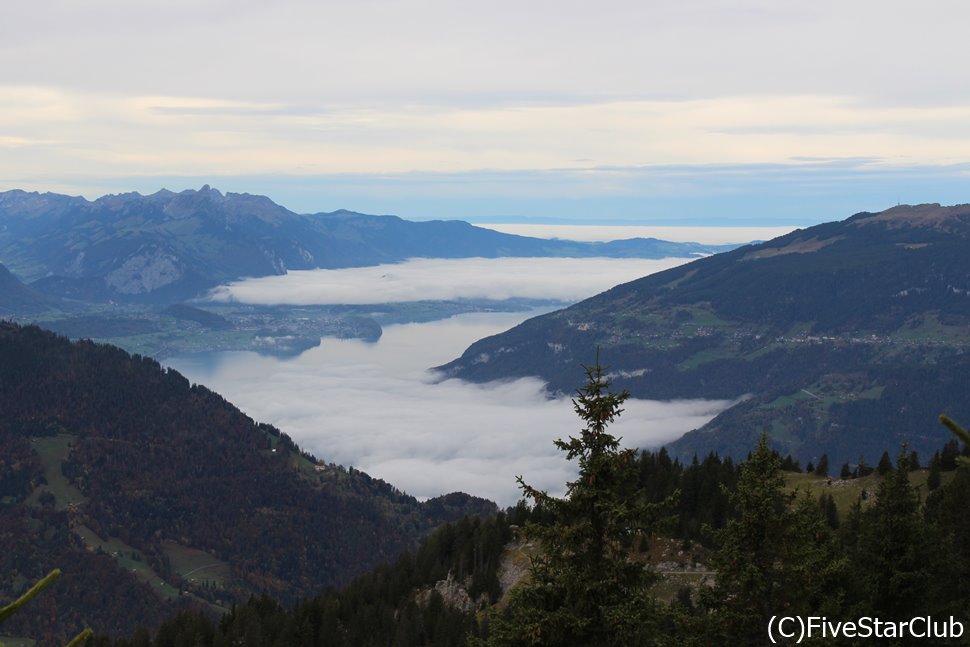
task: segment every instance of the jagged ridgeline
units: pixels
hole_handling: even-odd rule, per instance
[[[496,509],[492,503],[457,493],[423,503],[362,472],[315,461],[275,428],[254,422],[220,396],[149,359],[106,345],[70,341],[35,327],[0,322],[0,527],[4,531],[0,553],[0,603],[13,597],[56,566],[65,571],[60,583],[2,627],[5,634],[38,636],[56,642],[66,640],[84,623],[108,634],[130,633],[139,624],[153,625],[181,605],[205,606],[218,613],[252,593],[265,592],[286,603],[313,594],[327,586],[338,585],[415,547],[420,537],[442,522]]]
[[[105,196],[92,202],[79,197],[16,190],[0,193],[0,261],[19,279],[49,299],[64,298],[92,302],[177,303],[234,279],[284,274],[289,270],[356,267],[398,262],[411,258],[581,257],[658,258],[714,253],[732,247],[670,242],[653,239],[634,239],[604,243],[549,240],[506,234],[460,221],[410,222],[394,216],[376,216],[344,211],[303,215],[294,213],[263,196],[222,192],[205,185],[202,189],[173,192],[165,190],[146,196],[135,193]],[[26,301],[20,309],[41,310],[40,296],[18,288],[18,299]],[[0,296],[4,295],[4,277],[0,270]]]
[[[778,448],[805,462],[816,461],[825,452],[834,463],[876,460],[883,451],[894,452],[903,441],[926,456],[947,441],[947,432],[933,421],[941,410],[970,420],[966,387],[970,380],[970,216],[970,206],[900,206],[881,213],[860,213],[850,218],[797,231],[762,244],[741,247],[621,285],[565,309],[528,320],[505,333],[475,342],[460,358],[440,368],[452,375],[475,382],[531,375],[547,380],[551,390],[570,393],[580,364],[602,347],[617,387],[629,389],[634,397],[653,399],[751,397],[672,446],[682,459],[712,450],[742,458],[764,430]]]

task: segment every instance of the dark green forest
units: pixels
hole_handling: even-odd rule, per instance
[[[748,459],[736,466],[715,457],[685,467],[661,453],[641,453],[629,467],[636,476],[636,501],[665,505],[670,516],[650,514],[653,525],[636,546],[629,538],[613,537],[602,558],[636,568],[646,596],[638,606],[616,604],[616,614],[628,613],[645,631],[631,633],[619,622],[592,627],[577,605],[535,603],[568,580],[578,596],[597,599],[597,583],[614,581],[597,577],[590,564],[573,564],[586,573],[582,579],[572,570],[545,572],[545,587],[538,594],[535,580],[523,582],[497,606],[501,590],[494,575],[506,547],[528,537],[571,532],[589,520],[580,512],[571,515],[524,503],[488,518],[471,517],[438,529],[414,552],[358,578],[342,589],[331,589],[289,608],[266,596],[253,597],[220,619],[189,609],[163,623],[156,633],[140,630],[126,639],[97,638],[92,644],[107,647],[206,645],[389,645],[654,645],[769,644],[766,629],[770,616],[780,612],[845,619],[867,616],[898,620],[927,615],[969,621],[970,531],[964,504],[970,494],[970,471],[952,466],[952,478],[924,499],[910,484],[909,454],[901,453],[873,493],[832,517],[830,498],[815,499],[785,488],[783,460],[761,441]],[[691,529],[700,527],[695,549],[704,551],[716,574],[706,587],[680,589],[669,602],[648,596],[660,576],[642,556],[651,540],[666,532],[690,546]],[[449,575],[468,584],[468,592],[479,601],[470,611],[450,606],[433,587]],[[720,494],[713,503],[689,505],[680,494],[695,495],[711,487]],[[571,632],[542,634],[546,615]],[[615,586],[612,597],[638,596],[637,590]],[[887,644],[912,644],[904,639]]]
[[[471,513],[494,511],[494,503],[457,493],[421,503],[384,482],[356,470],[324,463],[306,454],[276,428],[253,421],[220,396],[149,359],[88,341],[72,342],[35,327],[0,323],[0,528],[4,550],[0,552],[0,593],[13,597],[56,566],[65,571],[59,585],[4,626],[5,633],[41,627],[44,637],[55,642],[75,633],[72,614],[109,633],[133,632],[139,622],[152,626],[182,606],[203,606],[217,612],[262,591],[288,604],[329,586],[345,584],[357,575],[413,549],[432,528]],[[220,578],[182,577],[190,569],[177,561],[187,555],[203,565],[217,564]]]
[[[752,444],[744,461],[711,454],[684,462],[667,453],[624,449],[608,429],[629,393],[611,390],[605,367],[593,366],[574,400],[580,433],[554,442],[579,469],[562,499],[533,488],[522,478],[523,502],[500,513],[489,503],[458,493],[422,503],[357,471],[320,463],[271,426],[256,424],[219,396],[150,360],[90,342],[73,343],[37,328],[5,324],[0,326],[0,486],[2,606],[58,566],[64,577],[1,626],[5,635],[38,637],[41,645],[60,645],[87,626],[97,632],[90,644],[104,647],[244,645],[654,645],[767,644],[767,620],[777,613],[899,620],[928,615],[970,622],[970,520],[970,468],[961,465],[968,450],[952,440],[930,455],[905,446],[838,467],[825,455],[802,468],[797,459],[779,454],[763,435]],[[222,577],[191,578],[178,560],[188,552],[220,565]],[[132,577],[139,570],[160,579]]]
[[[663,451],[636,453],[623,449],[604,428],[619,412],[623,397],[601,406],[603,398],[615,396],[599,388],[576,408],[588,411],[590,423],[579,437],[557,442],[581,467],[562,500],[521,483],[530,501],[487,518],[471,517],[435,530],[415,553],[294,606],[285,608],[268,596],[254,597],[218,620],[197,611],[186,611],[165,622],[154,636],[143,630],[121,641],[101,637],[92,643],[104,647],[204,645],[477,645],[655,645],[770,644],[766,629],[770,618],[778,613],[846,619],[869,617],[898,621],[926,615],[969,621],[970,527],[964,505],[970,493],[970,469],[958,468],[960,447],[953,441],[930,458],[930,472],[947,472],[946,485],[928,480],[923,491],[912,485],[915,454],[903,448],[895,461],[880,461],[877,486],[840,511],[829,494],[816,498],[786,486],[786,474],[803,474],[791,456],[782,458],[760,438],[747,459],[739,464],[713,456],[684,466]],[[663,576],[646,557],[651,543],[666,535],[702,554],[715,574],[700,586],[681,588],[668,600],[656,593]],[[530,541],[540,546],[531,559],[530,575],[506,592],[496,576],[508,548]],[[466,609],[442,597],[435,586],[446,579],[464,581],[474,605]],[[824,477],[825,464],[813,467],[815,476]],[[873,473],[857,469],[849,480]],[[903,636],[887,644],[913,644]],[[832,644],[858,644],[851,640],[828,640]]]

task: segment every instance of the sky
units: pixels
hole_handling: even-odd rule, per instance
[[[970,173],[970,85],[966,79],[965,26],[970,20],[970,5],[962,0],[812,0],[575,1],[317,0],[6,0],[0,30],[0,189],[51,190],[94,198],[105,193],[196,188],[206,183],[225,191],[261,193],[300,213],[349,209],[421,219],[434,218],[570,224],[804,226],[910,202],[966,203]]]

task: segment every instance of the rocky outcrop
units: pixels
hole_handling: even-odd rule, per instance
[[[454,578],[453,572],[449,572],[447,578],[439,581],[431,588],[420,591],[416,594],[416,602],[420,605],[427,605],[433,592],[438,592],[444,603],[450,607],[458,609],[466,613],[474,613],[502,600],[490,600],[488,595],[484,593],[473,599],[468,592],[471,582],[471,577],[467,577],[460,581]],[[517,585],[529,576],[530,562],[529,556],[534,548],[532,543],[514,540],[505,546],[497,573],[502,592],[502,599]]]
[[[468,593],[471,577],[460,582],[454,579],[453,575],[450,571],[446,579],[438,581],[432,588],[419,591],[416,596],[416,602],[423,607],[429,603],[433,591],[437,592],[441,597],[445,605],[458,609],[466,613],[472,613],[484,608],[489,604],[488,595],[482,594],[474,601]]]
[[[182,278],[183,273],[179,259],[158,249],[152,249],[129,257],[116,269],[108,273],[104,279],[106,285],[113,291],[126,295],[133,295],[149,293],[176,282]]]

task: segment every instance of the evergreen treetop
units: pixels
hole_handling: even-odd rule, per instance
[[[660,611],[647,592],[658,577],[645,563],[634,557],[667,503],[644,503],[639,487],[635,450],[620,448],[620,440],[607,432],[607,427],[620,413],[628,392],[610,392],[610,382],[598,360],[595,366],[584,368],[587,380],[573,401],[577,415],[586,423],[579,436],[554,442],[572,460],[577,460],[579,468],[576,480],[568,483],[565,498],[556,498],[517,479],[525,495],[550,514],[550,523],[526,525],[526,533],[541,549],[532,559],[531,582],[513,591],[505,613],[491,617],[486,645],[649,645],[663,642],[656,630]]]

